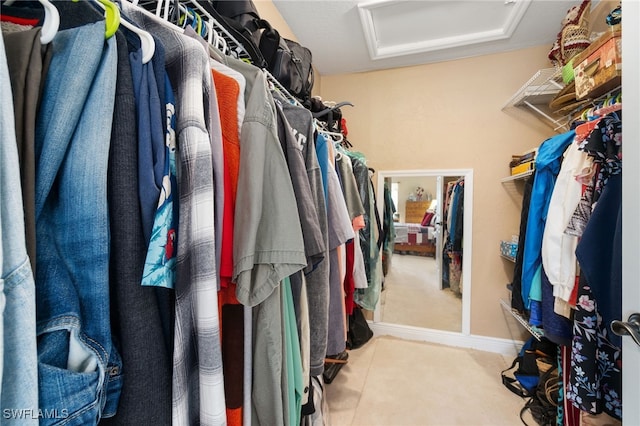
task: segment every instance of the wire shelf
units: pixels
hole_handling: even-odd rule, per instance
[[[502,184],[503,183],[520,180],[524,179],[530,176],[534,173],[535,170],[529,170],[518,174],[506,177],[501,179]]]
[[[562,131],[567,130],[567,122],[549,110],[549,104],[554,98],[564,87],[561,74],[561,70],[556,68],[546,68],[537,71],[502,107],[503,111],[509,108],[516,107],[526,107],[541,116],[545,118],[554,131]]]
[[[539,341],[545,336],[543,330],[535,326],[530,325],[524,317],[517,311],[511,308],[508,302],[500,298],[500,303],[504,309],[510,313],[522,326],[526,328],[531,335]]]
[[[548,105],[553,98],[564,86],[562,82],[560,70],[555,68],[546,68],[538,71],[512,96],[502,109],[515,106],[524,106],[528,103],[536,105],[543,104]]]
[[[501,254],[500,255],[500,256],[507,260],[511,262],[516,262],[516,258],[514,257],[509,256]]]

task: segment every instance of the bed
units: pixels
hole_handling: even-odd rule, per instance
[[[402,254],[412,254],[426,256],[435,257],[435,235],[433,226],[425,226],[415,223],[394,223],[396,236],[394,247],[394,252]]]

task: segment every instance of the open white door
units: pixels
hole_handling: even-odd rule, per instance
[[[635,313],[640,313],[640,244],[640,123],[638,119],[640,115],[640,54],[638,50],[640,43],[640,2],[636,0],[622,0],[623,18],[622,56],[623,60],[623,115],[628,119],[623,122],[623,257],[623,288],[622,321],[628,322],[629,316]],[[629,335],[623,339],[623,425],[635,426],[640,424],[640,348]]]

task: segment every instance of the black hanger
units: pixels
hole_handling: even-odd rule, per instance
[[[313,112],[312,114],[314,118],[318,118],[326,115],[343,106],[355,106],[350,102],[346,101],[336,104],[335,106],[329,107],[317,112]]]

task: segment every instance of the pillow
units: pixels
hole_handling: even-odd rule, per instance
[[[434,212],[427,210],[427,211],[423,217],[422,221],[421,222],[421,226],[430,226],[432,220],[435,215]]]

